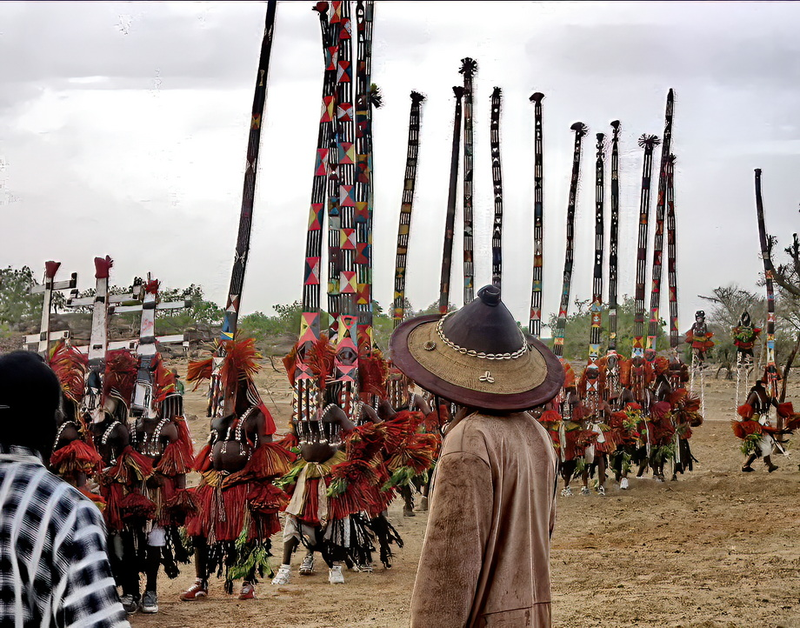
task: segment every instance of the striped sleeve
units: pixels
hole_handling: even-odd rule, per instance
[[[65,539],[61,548],[66,567],[62,582],[54,600],[55,614],[58,626],[81,628],[129,628],[126,614],[119,600],[106,549],[106,537],[100,513],[95,506],[87,500],[78,503],[75,507],[75,518],[72,530]]]

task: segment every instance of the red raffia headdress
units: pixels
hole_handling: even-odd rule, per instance
[[[152,373],[153,391],[153,402],[160,403],[169,396],[177,393],[174,374],[167,368],[160,353],[157,353],[151,364],[150,369]]]
[[[214,349],[215,355],[221,349],[224,354],[224,358],[220,370],[220,378],[224,391],[237,391],[240,381],[245,380],[247,384],[246,396],[249,402],[261,411],[267,422],[267,433],[274,433],[274,422],[269,411],[263,402],[253,380],[256,373],[260,370],[261,365],[256,361],[262,357],[257,351],[254,338],[241,338],[238,333],[234,340],[215,340]],[[214,354],[204,360],[190,362],[188,366],[187,381],[195,383],[194,387],[195,391],[202,380],[210,379],[213,372]]]
[[[669,359],[663,356],[659,356],[655,358],[654,367],[655,375],[659,376],[666,373],[669,369]]]
[[[314,375],[314,378],[321,392],[325,389],[327,382],[332,375],[334,371],[336,349],[330,342],[326,334],[321,334],[305,354],[305,364]],[[295,386],[296,364],[298,359],[296,346],[282,359],[291,385]]]
[[[369,396],[375,396],[381,399],[387,398],[386,385],[389,373],[388,363],[378,349],[374,349],[370,356],[364,350],[359,357],[359,392],[362,396],[362,400],[369,401]]]
[[[50,356],[49,364],[59,380],[64,396],[77,404],[81,403],[85,390],[85,378],[88,366],[88,358],[79,352],[74,346],[67,345],[62,339],[54,348]]]
[[[188,366],[187,381],[195,383],[195,390],[200,382],[212,378],[214,357],[222,349],[224,359],[220,371],[222,382],[226,390],[234,388],[240,379],[251,379],[261,368],[257,361],[261,356],[256,349],[254,338],[241,338],[237,335],[235,340],[215,340],[211,356],[202,360],[190,362]]]
[[[105,373],[103,379],[103,386],[102,399],[104,400],[110,397],[114,398],[123,403],[126,409],[130,406],[137,377],[138,363],[138,358],[127,350],[122,350],[111,351],[106,354],[105,367]]]

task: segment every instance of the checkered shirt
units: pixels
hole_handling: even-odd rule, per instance
[[[0,449],[0,627],[26,628],[31,627],[130,628],[117,593],[106,550],[106,537],[102,516],[94,504],[73,487],[48,471],[37,454],[26,448],[12,446]]]

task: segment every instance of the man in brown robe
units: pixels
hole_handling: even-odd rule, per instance
[[[391,348],[393,363],[420,386],[462,406],[446,433],[435,475],[427,530],[411,604],[412,628],[513,627],[549,627],[551,615],[549,556],[557,483],[557,458],[546,430],[526,411],[546,403],[558,393],[563,383],[563,370],[557,359],[542,343],[524,336],[500,298],[500,290],[490,285],[479,291],[477,300],[442,319],[437,316],[418,317],[401,325],[392,337]]]

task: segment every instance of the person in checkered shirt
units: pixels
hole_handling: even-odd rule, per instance
[[[106,549],[106,537],[102,515],[94,504],[76,489],[47,470],[43,461],[52,448],[56,433],[56,414],[61,394],[57,377],[37,354],[19,351],[0,356],[0,625],[21,628],[32,626],[118,628],[130,628],[116,590]]]

